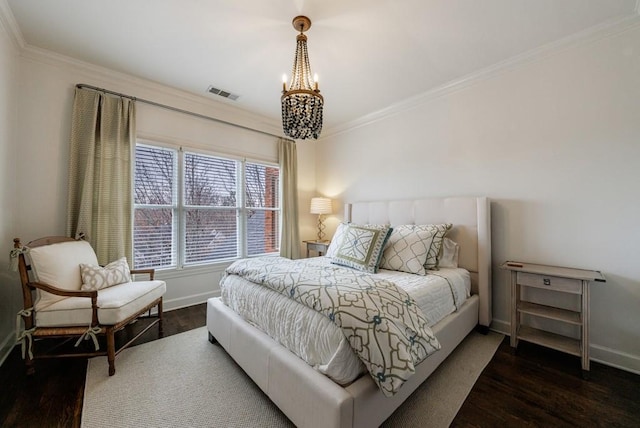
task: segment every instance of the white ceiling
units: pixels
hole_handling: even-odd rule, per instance
[[[290,24],[294,15],[305,14],[313,21],[307,34],[311,67],[320,77],[320,89],[325,99],[325,128],[338,127],[391,106],[418,94],[424,93],[541,47],[637,15],[637,0],[240,0],[7,0],[26,44],[218,100],[222,98],[205,93],[209,85],[240,95],[237,101],[222,101],[279,121],[282,73],[290,74],[294,56],[296,32]]]

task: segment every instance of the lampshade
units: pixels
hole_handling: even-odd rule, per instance
[[[331,199],[322,197],[315,197],[311,199],[310,210],[310,214],[332,214],[332,203]]]
[[[323,99],[318,88],[317,78],[312,74],[307,51],[307,37],[303,33],[311,27],[311,20],[304,16],[298,16],[293,19],[293,27],[301,33],[297,37],[297,43],[290,84],[287,88],[285,75],[283,81],[283,89],[281,99],[283,130],[285,135],[295,139],[318,138],[322,129],[323,119]]]

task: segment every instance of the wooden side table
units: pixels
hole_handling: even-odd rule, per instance
[[[318,253],[318,256],[323,256],[321,255],[326,254],[330,241],[305,240],[304,243],[306,243],[307,248],[307,252],[306,257],[309,258],[310,256],[310,251],[314,251]]]
[[[589,349],[589,308],[590,304],[589,289],[589,281],[606,282],[604,276],[598,271],[543,265],[511,261],[507,261],[500,267],[511,271],[511,330],[510,345],[516,350],[520,339],[581,357],[583,376],[586,377],[590,368]],[[579,296],[580,300],[580,308],[577,312],[561,308],[527,301],[521,298],[521,290],[526,287],[530,287],[549,290],[555,293],[567,293]],[[579,326],[581,330],[581,338],[577,339],[546,331],[527,325],[522,319],[523,314],[557,321],[563,323]]]

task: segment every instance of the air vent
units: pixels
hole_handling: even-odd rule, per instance
[[[226,98],[228,98],[234,101],[238,99],[239,95],[233,94],[229,92],[213,87],[214,86],[210,86],[207,88],[207,92]]]

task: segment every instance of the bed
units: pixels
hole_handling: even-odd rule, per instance
[[[353,203],[345,205],[345,219],[356,224],[389,224],[394,225],[448,223],[454,224],[447,236],[459,244],[459,266],[469,272],[471,295],[456,311],[448,315],[431,327],[442,348],[416,366],[415,372],[392,397],[385,396],[376,385],[371,376],[364,375],[341,385],[313,368],[300,358],[232,310],[217,297],[207,301],[207,327],[211,339],[215,339],[295,425],[302,427],[364,427],[379,426],[439,365],[476,326],[488,328],[491,321],[491,251],[489,202],[487,198],[431,198],[425,199]]]

